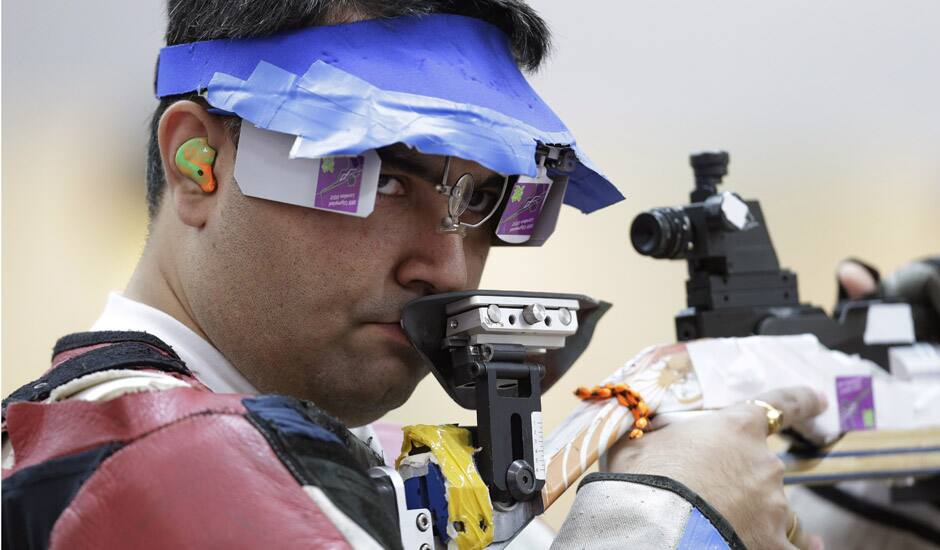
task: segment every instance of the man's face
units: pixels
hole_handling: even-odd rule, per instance
[[[309,400],[353,426],[369,422],[405,402],[427,370],[399,327],[401,309],[408,301],[428,294],[477,288],[490,244],[492,226],[469,231],[465,237],[438,232],[448,202],[434,188],[441,180],[445,157],[422,155],[399,145],[379,151],[383,161],[376,206],[370,217],[358,218],[243,196],[233,179],[234,145],[227,143],[214,164],[219,186],[217,205],[195,246],[187,248],[187,274],[183,279],[193,316],[208,338],[260,392],[288,394]],[[503,178],[477,164],[453,158],[449,173],[451,182],[469,171],[476,181],[489,184],[472,200],[470,208],[484,208],[499,192]]]

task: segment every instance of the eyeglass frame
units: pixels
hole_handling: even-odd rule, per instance
[[[510,175],[505,175],[501,192],[492,209],[481,221],[473,224],[460,221],[460,216],[466,211],[466,207],[454,218],[451,211],[451,201],[454,189],[458,189],[461,182],[469,178],[471,195],[475,187],[475,181],[472,173],[468,172],[461,175],[453,185],[448,184],[450,165],[452,157],[448,155],[445,160],[445,164],[441,183],[434,187],[438,193],[446,197],[448,204],[448,214],[442,218],[438,231],[442,233],[454,233],[464,236],[467,229],[476,229],[487,223],[499,210],[509,186]]]

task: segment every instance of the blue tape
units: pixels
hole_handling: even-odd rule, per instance
[[[690,515],[685,526],[682,538],[676,546],[676,550],[728,550],[729,546],[719,532],[711,523],[697,508],[693,507],[690,512]]]
[[[565,201],[588,213],[623,199],[619,191],[594,169],[569,132],[545,132],[488,108],[430,97],[382,90],[359,78],[318,60],[302,76],[298,76],[262,61],[246,80],[219,73],[209,83],[207,99],[212,106],[233,113],[265,129],[304,137],[312,143],[305,151],[312,156],[353,155],[399,142],[407,144],[426,154],[451,155],[477,162],[499,173],[536,175],[535,155],[536,143],[571,144],[581,161],[571,178],[572,183]]]
[[[546,131],[566,131],[565,126],[529,85],[516,65],[506,36],[496,27],[478,19],[455,15],[436,14],[423,16],[361,21],[341,25],[310,27],[258,38],[204,41],[167,47],[161,50],[158,64],[157,97],[204,90],[218,71],[244,80],[253,72],[260,61],[266,61],[299,76],[318,60],[358,77],[383,90],[409,93],[476,105],[494,110]]]
[[[364,21],[340,25],[306,28],[261,38],[205,41],[168,47],[160,51],[156,92],[159,97],[204,90],[212,107],[236,114],[262,128],[297,135],[316,142],[321,156],[358,154],[365,150],[403,142],[427,154],[451,155],[474,161],[500,173],[536,175],[534,154],[536,142],[571,145],[581,162],[572,178],[564,201],[587,213],[624,199],[617,189],[598,171],[579,148],[569,130],[533,90],[514,62],[507,38],[498,28],[477,19],[453,15],[435,15]]]
[[[446,496],[445,481],[439,466],[429,461],[427,475],[408,479],[404,481],[406,502],[408,509],[416,509],[427,508],[432,516],[434,532],[441,541],[446,544],[450,538],[447,532],[448,518],[448,504]]]
[[[290,399],[280,396],[272,395],[247,398],[241,400],[247,410],[270,422],[281,432],[288,435],[295,435],[337,444],[345,446],[339,437],[304,416],[292,406]]]

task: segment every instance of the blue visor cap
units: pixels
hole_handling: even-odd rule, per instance
[[[588,213],[622,200],[623,196],[593,165],[577,145],[572,134],[530,86],[514,61],[507,36],[494,26],[477,19],[453,15],[436,14],[305,28],[260,38],[211,40],[162,48],[158,63],[156,89],[158,97],[201,92],[213,108],[237,115],[261,128],[303,137],[305,155],[326,156],[351,155],[401,142],[427,154],[449,155],[476,162],[499,173],[536,176],[536,143],[572,146],[579,160],[570,175],[564,202]]]

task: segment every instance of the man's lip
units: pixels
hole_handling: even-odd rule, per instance
[[[398,319],[394,321],[376,321],[368,322],[365,324],[384,325],[382,326],[396,327],[401,328],[401,323]]]
[[[410,341],[404,331],[399,321],[393,322],[379,322],[369,323],[377,327],[393,339],[401,342],[410,345]]]

